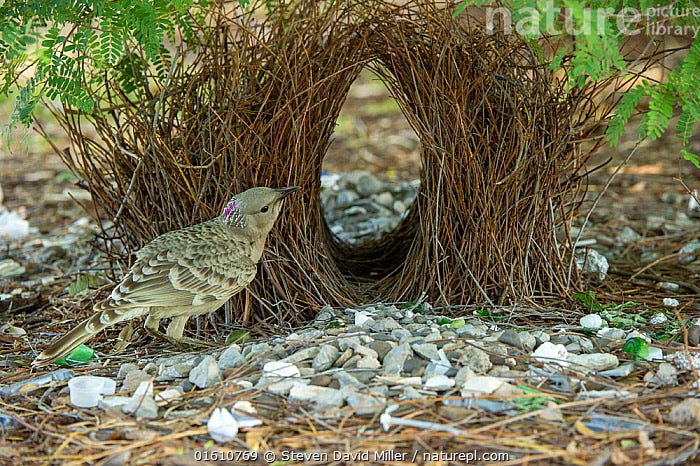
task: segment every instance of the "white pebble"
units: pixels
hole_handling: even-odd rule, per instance
[[[663,299],[663,303],[665,306],[672,307],[677,307],[679,306],[679,302],[677,299],[673,298],[665,298]]]
[[[566,359],[568,355],[568,351],[564,345],[560,344],[554,344],[550,342],[544,342],[532,353],[532,357],[536,360],[542,362],[552,362],[566,367],[570,364]]]
[[[590,314],[585,316],[580,319],[580,325],[585,328],[592,329],[597,329],[601,328],[602,324],[602,319],[599,315],[595,314]]]
[[[265,376],[288,377],[300,377],[300,372],[299,368],[295,365],[284,361],[270,361],[264,365],[263,369],[263,373]]]

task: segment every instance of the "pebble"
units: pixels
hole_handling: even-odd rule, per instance
[[[573,354],[568,356],[567,360],[573,364],[579,366],[581,366],[592,371],[597,372],[614,368],[619,365],[619,360],[615,355],[607,353],[593,353],[589,354],[579,354],[577,355]]]
[[[340,355],[340,350],[336,346],[329,344],[324,344],[319,347],[317,354],[313,358],[311,367],[317,371],[321,372],[331,368]]]
[[[213,386],[221,381],[221,374],[216,360],[210,355],[206,355],[199,364],[190,371],[189,376],[189,381],[199,388],[207,388]]]
[[[673,298],[665,297],[667,298],[663,298],[663,304],[664,306],[673,307],[678,307],[680,303],[677,299]],[[665,317],[662,313],[661,316]]]
[[[449,390],[454,387],[456,383],[455,380],[447,376],[438,374],[429,377],[424,383],[423,387],[428,390],[443,391]]]
[[[613,347],[617,352],[626,338],[637,335],[648,338],[643,332],[601,327],[593,337],[547,330],[524,331],[511,328],[500,330],[473,316],[453,319],[451,324],[437,325],[441,318],[426,307],[419,312],[398,309],[393,305],[374,304],[356,309],[323,309],[310,327],[286,337],[275,337],[266,342],[233,344],[222,350],[203,355],[184,354],[159,359],[141,369],[134,362],[121,365],[118,376],[123,379],[122,392],[137,391],[130,397],[105,397],[101,406],[121,410],[147,420],[159,416],[158,406],[165,406],[168,416],[178,417],[177,400],[187,391],[203,389],[221,383],[221,370],[245,366],[251,369],[244,378],[223,382],[236,390],[259,390],[262,395],[272,394],[325,415],[350,409],[356,415],[381,413],[389,400],[417,400],[440,397],[454,397],[456,390],[463,398],[454,408],[516,413],[517,409],[511,401],[471,399],[475,394],[508,397],[519,394],[518,383],[536,383],[544,389],[561,392],[574,392],[574,397],[619,396],[591,391],[582,396],[583,386],[569,374],[561,374],[567,365],[575,371],[592,372],[604,377],[623,378],[634,374],[635,362],[620,364],[616,355],[593,349]],[[675,385],[689,369],[688,357],[681,351],[670,355],[645,376],[645,382],[655,386]],[[153,396],[152,375],[169,383]],[[327,330],[328,321],[345,322],[339,327]],[[655,362],[664,356],[649,345]],[[700,354],[691,353],[694,362],[700,367]],[[357,315],[370,317],[357,326]],[[522,353],[531,354],[530,362],[518,355]],[[584,318],[581,323],[585,326],[590,324]]]
[[[589,249],[586,255],[580,255],[576,257],[576,262],[578,269],[587,275],[593,275],[598,281],[602,281],[606,278],[609,265],[606,257],[595,250]]]
[[[492,394],[505,383],[502,379],[490,376],[475,376],[466,380],[461,387],[461,396],[470,396],[476,394]]]
[[[696,428],[700,425],[700,401],[696,398],[686,398],[686,399],[674,405],[669,412],[669,419],[672,425],[690,425]]]
[[[237,344],[232,344],[223,352],[219,358],[217,363],[220,370],[223,370],[242,366],[245,362],[245,358],[241,351],[241,347]]]
[[[301,383],[296,383],[290,388],[288,400],[292,402],[296,402],[312,404],[317,411],[325,411],[332,408],[340,408],[344,403],[344,398],[342,392],[336,389],[312,385],[308,385]]]
[[[138,418],[152,419],[158,417],[158,407],[153,397],[153,385],[149,380],[141,383],[135,391],[131,398],[122,406],[122,411],[127,414],[131,414]]]
[[[676,283],[670,282],[659,282],[655,285],[659,288],[674,292],[678,292],[680,289],[680,285]]]
[[[603,322],[601,317],[596,314],[590,314],[585,316],[580,319],[580,324],[582,327],[595,330],[601,327]]]
[[[384,375],[390,377],[395,377],[399,376],[408,357],[412,355],[412,351],[409,345],[405,342],[390,350],[383,359]]]
[[[679,263],[683,265],[688,264],[695,261],[700,253],[700,239],[696,239],[691,241],[685,245],[680,249],[678,253],[679,257]]]

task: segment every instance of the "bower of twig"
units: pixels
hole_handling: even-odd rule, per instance
[[[102,223],[105,235],[113,240],[111,254],[121,260],[160,233],[216,216],[232,194],[257,185],[277,186],[300,185],[304,192],[290,199],[271,237],[256,279],[247,292],[233,298],[233,307],[260,321],[299,323],[322,305],[345,305],[351,302],[413,300],[425,292],[435,304],[487,302],[498,304],[562,293],[579,279],[570,266],[569,226],[579,194],[581,168],[590,152],[580,150],[580,140],[596,128],[596,115],[584,90],[564,93],[564,81],[547,70],[530,46],[518,37],[485,33],[478,20],[452,17],[452,9],[438,2],[427,0],[399,6],[383,2],[300,2],[274,6],[263,19],[227,5],[213,6],[205,20],[208,26],[196,50],[178,45],[170,69],[160,77],[144,75],[127,83],[109,75],[95,95],[100,110],[89,116],[68,108],[60,116],[77,149],[62,156],[93,194],[93,205],[87,207]],[[339,113],[353,81],[364,67],[369,67],[384,80],[422,141],[421,191],[401,225],[380,240],[353,247],[338,241],[325,224],[319,196],[321,167]],[[130,65],[136,75],[144,69],[139,54],[133,53]],[[87,120],[93,123],[95,135],[85,130]]]

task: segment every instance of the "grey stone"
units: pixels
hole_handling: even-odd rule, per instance
[[[678,369],[670,363],[664,362],[660,363],[656,373],[650,372],[645,375],[644,380],[645,382],[653,384],[657,386],[673,386],[678,385]]]
[[[424,388],[428,390],[445,391],[450,389],[455,386],[455,380],[444,375],[434,375],[427,378],[424,383]]]
[[[223,370],[242,366],[245,362],[245,358],[242,353],[241,348],[238,344],[231,344],[221,355],[218,360],[218,365],[219,369]]]
[[[266,353],[270,350],[270,346],[267,342],[263,342],[243,347],[242,352],[243,356],[245,357],[247,361],[260,356],[265,353]]]
[[[301,384],[307,384],[310,382],[305,379],[301,379],[297,377],[293,377],[281,379],[278,377],[270,377],[262,376],[256,385],[256,388],[265,390],[276,395],[287,396],[294,385]]]
[[[374,324],[371,328],[372,331],[379,332],[388,332],[396,329],[400,329],[401,325],[397,321],[390,317],[387,317],[376,320]]]
[[[440,356],[438,353],[438,349],[436,344],[432,343],[415,343],[410,346],[415,353],[429,361],[440,361]]]
[[[423,375],[426,377],[431,377],[437,375],[445,375],[449,373],[452,368],[450,362],[440,361],[435,362],[430,362],[425,368]]]
[[[188,377],[194,366],[190,363],[179,363],[168,366],[163,366],[161,363],[158,374],[156,378],[157,381],[164,381],[175,380],[175,379]]]
[[[364,387],[365,384],[361,382],[354,376],[344,371],[340,371],[336,373],[335,372],[334,376],[338,382],[341,388],[350,387]]]
[[[676,404],[671,409],[669,413],[669,419],[672,425],[690,425],[696,428],[700,425],[700,401],[696,398],[688,398]]]
[[[199,364],[190,371],[189,376],[189,381],[199,388],[207,388],[213,386],[221,381],[221,374],[216,361],[211,355],[206,355]]]
[[[383,411],[386,405],[386,399],[358,392],[351,388],[344,388],[340,390],[343,392],[344,398],[349,406],[354,409],[356,415],[374,414]]]
[[[352,205],[356,201],[359,199],[359,195],[355,191],[349,190],[342,190],[336,195],[335,201],[338,207],[348,207]]]
[[[324,344],[320,346],[318,353],[314,357],[312,363],[312,367],[318,371],[324,371],[328,369],[333,366],[334,362],[338,359],[340,353],[339,349],[332,345],[328,344]]]
[[[151,380],[151,376],[141,370],[133,370],[127,373],[122,384],[120,391],[123,392],[132,392],[136,390],[142,382],[149,381]]]
[[[474,394],[489,394],[493,393],[502,386],[505,382],[499,378],[488,376],[479,376],[477,375],[466,380],[461,387],[462,388],[461,395],[468,397]]]
[[[117,379],[124,379],[128,373],[138,369],[138,365],[133,363],[123,363],[118,370]]]
[[[338,347],[340,351],[344,351],[349,348],[353,350],[362,345],[362,342],[359,335],[353,335],[351,336],[346,336],[338,338],[337,343]]]
[[[589,354],[570,354],[567,360],[579,366],[582,366],[595,372],[607,370],[617,367],[619,364],[619,360],[615,355],[608,353],[593,353]]]
[[[585,275],[594,275],[598,281],[602,281],[606,278],[609,265],[606,257],[595,250],[589,248],[586,255],[578,255],[576,258],[576,263],[579,270],[582,270]]]
[[[598,330],[596,334],[599,338],[604,338],[612,341],[619,340],[624,340],[626,337],[626,332],[622,329],[610,327],[606,327]]]
[[[158,407],[152,395],[152,384],[149,382],[143,382],[137,389],[127,403],[123,405],[122,410],[124,413],[133,415],[138,418],[151,419],[158,417]]]
[[[384,371],[384,376],[394,377],[399,376],[403,368],[405,362],[408,357],[412,355],[412,351],[410,347],[407,343],[402,343],[388,352],[383,361]]]
[[[98,402],[98,407],[103,410],[110,409],[120,410],[130,401],[131,397],[122,396],[118,395],[112,396],[105,396],[101,398]]]
[[[379,341],[375,340],[369,343],[369,347],[373,349],[377,354],[378,359],[383,360],[386,355],[395,345],[386,341]]]
[[[6,259],[0,260],[0,278],[10,278],[17,277],[21,275],[26,271],[25,267],[20,264],[12,259]]]
[[[488,353],[478,348],[470,346],[464,347],[464,354],[458,361],[459,364],[470,369],[476,373],[483,373],[492,368],[492,364]]]
[[[609,377],[626,377],[630,375],[634,371],[635,365],[633,362],[630,362],[621,364],[617,367],[612,369],[605,370],[598,372],[599,375]]]
[[[304,361],[311,360],[320,352],[320,348],[316,346],[304,348],[282,359],[283,361],[295,364],[297,364]]]
[[[423,375],[425,369],[430,362],[420,357],[408,357],[404,363],[403,368],[403,372],[414,375]]]
[[[364,197],[368,197],[373,194],[380,192],[383,188],[383,183],[371,174],[367,172],[366,174],[359,176],[356,183],[356,189],[358,194]]]
[[[523,348],[523,350],[529,353],[532,352],[537,344],[537,339],[529,332],[525,331],[521,331],[519,334],[520,338]]]
[[[341,407],[344,403],[344,397],[340,390],[331,388],[297,383],[292,386],[289,392],[288,400],[292,402],[311,403],[316,411],[324,411],[329,409]]]
[[[510,346],[512,346],[522,350],[524,349],[522,341],[518,330],[508,329],[503,331],[503,332],[497,340]]]
[[[680,249],[678,253],[679,257],[679,264],[688,264],[696,260],[700,251],[700,239],[696,239],[691,241],[685,245]]]
[[[680,289],[680,285],[676,283],[670,282],[660,282],[656,283],[657,288],[658,287],[672,292],[678,292]]]
[[[533,330],[533,331],[529,333],[535,338],[536,342],[535,348],[536,347],[545,342],[549,342],[551,338],[549,334],[541,330]]]
[[[385,207],[392,208],[393,202],[394,204],[394,199],[393,195],[389,192],[385,191],[372,196],[372,200],[377,203]]]
[[[471,323],[465,323],[465,325],[455,330],[457,334],[461,337],[481,338],[485,337],[488,333],[488,328],[486,325],[479,323],[475,324]]]
[[[620,243],[624,245],[638,242],[643,237],[629,226],[624,226],[622,230],[618,235],[617,238]]]
[[[403,328],[398,328],[396,329],[391,331],[391,335],[397,340],[395,341],[401,342],[411,337],[413,337],[412,336],[411,332]]]
[[[406,386],[402,388],[402,393],[399,397],[400,400],[419,400],[427,398],[420,393],[414,388],[410,386]]]

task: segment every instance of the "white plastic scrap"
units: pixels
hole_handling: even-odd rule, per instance
[[[360,326],[361,326],[365,323],[373,318],[373,314],[366,311],[359,311],[355,313],[355,325]]]
[[[399,426],[399,425],[418,428],[420,429],[434,431],[442,431],[450,433],[454,435],[468,435],[468,432],[451,426],[427,421],[423,421],[412,419],[407,419],[392,417],[390,414],[400,407],[400,405],[391,405],[386,408],[384,412],[380,417],[380,422],[383,428],[386,432],[393,425]]]
[[[216,441],[220,443],[225,443],[235,439],[239,428],[238,423],[236,420],[228,410],[223,408],[215,408],[210,417],[207,423],[207,429],[211,437]]]

